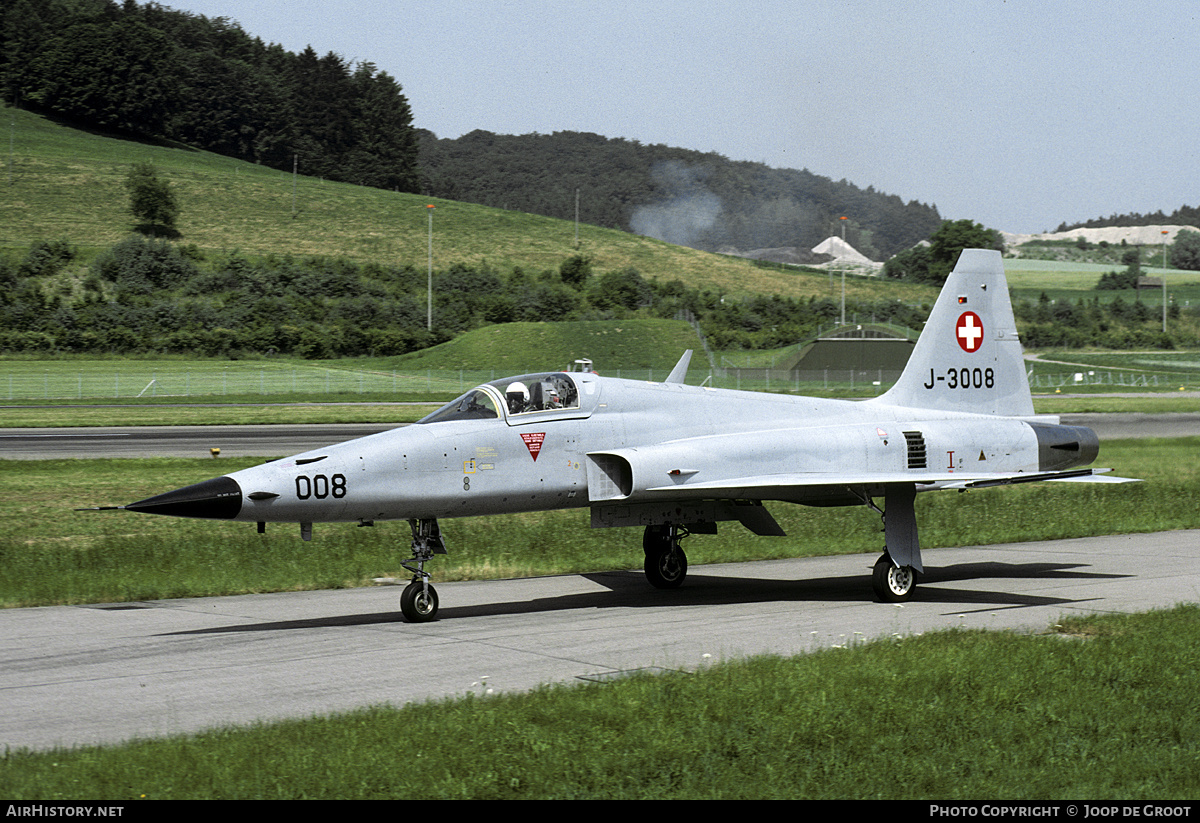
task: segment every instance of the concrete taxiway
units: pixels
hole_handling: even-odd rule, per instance
[[[693,567],[684,589],[666,592],[650,588],[639,570],[519,580],[438,584],[442,605],[439,621],[427,624],[407,624],[399,618],[399,588],[392,587],[0,611],[0,747],[40,749],[108,743],[258,721],[311,716],[378,704],[395,705],[472,693],[524,691],[549,683],[575,683],[653,667],[691,671],[724,659],[768,653],[785,655],[955,627],[1041,631],[1064,615],[1142,611],[1200,600],[1200,530],[925,551],[926,573],[913,601],[901,606],[872,603],[869,577],[875,554]]]

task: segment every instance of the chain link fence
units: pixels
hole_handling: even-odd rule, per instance
[[[136,367],[71,369],[68,365],[46,370],[14,364],[11,368],[0,367],[0,395],[10,401],[163,398],[206,398],[230,396],[265,398],[370,395],[374,398],[417,392],[450,399],[477,385],[522,372],[518,370],[465,370],[383,371],[240,364],[195,368]],[[693,364],[687,383],[728,389],[792,393],[851,392],[860,396],[881,393],[897,380],[900,372],[884,370],[836,370],[807,371],[760,368],[702,369]],[[1090,370],[1029,375],[1031,390],[1103,385],[1121,389],[1178,387],[1187,381],[1183,375]],[[604,376],[656,382],[667,378],[668,369],[601,369]],[[531,373],[547,370],[534,367],[523,371]]]

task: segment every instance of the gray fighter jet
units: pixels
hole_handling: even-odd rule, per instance
[[[589,372],[552,372],[517,376],[482,384],[410,426],[330,446],[236,472],[124,506],[128,511],[238,521],[299,523],[304,540],[311,539],[313,523],[408,520],[413,558],[402,564],[414,577],[401,596],[402,612],[409,621],[430,621],[438,612],[438,598],[425,565],[445,550],[439,519],[527,511],[589,507],[592,527],[643,526],[646,576],[653,586],[672,589],[683,583],[688,565],[679,541],[688,534],[715,533],[719,521],[737,521],[759,536],[784,534],[763,502],[869,507],[883,518],[886,547],[872,574],[877,598],[890,602],[908,600],[923,569],[914,506],[917,491],[968,489],[1035,481],[1130,482],[1087,467],[1098,456],[1098,437],[1088,428],[1059,425],[1058,417],[1035,415],[999,252],[966,249],[950,275],[897,384],[876,399],[848,401],[716,389],[684,384],[690,350],[663,383],[601,377]]]

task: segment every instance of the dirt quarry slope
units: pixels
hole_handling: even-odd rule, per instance
[[[1001,232],[1006,248],[1015,256],[1019,256],[1019,246],[1030,241],[1049,241],[1064,240],[1073,241],[1082,238],[1092,243],[1107,242],[1114,245],[1120,245],[1123,241],[1130,245],[1158,245],[1164,242],[1164,235],[1167,243],[1174,242],[1176,236],[1181,229],[1197,230],[1189,226],[1151,225],[1143,226],[1090,228],[1080,228],[1058,233],[1020,234]]]

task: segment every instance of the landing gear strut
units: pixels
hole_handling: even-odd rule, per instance
[[[687,558],[679,544],[681,539],[689,534],[687,530],[670,524],[658,526],[647,526],[644,533],[643,546],[645,553],[645,561],[644,568],[647,579],[653,587],[663,589],[674,589],[682,585],[687,573]]]
[[[885,494],[886,511],[880,509],[867,497],[867,505],[881,516],[884,524],[885,544],[884,553],[874,565],[872,576],[872,584],[875,595],[882,602],[896,603],[909,601],[916,586],[918,573],[923,572],[914,506],[915,486],[911,484],[894,484],[886,487]]]
[[[401,564],[405,569],[413,573],[412,581],[403,591],[401,597],[401,610],[405,618],[410,622],[427,622],[433,620],[436,616],[439,604],[436,589],[429,583],[430,574],[424,571],[424,564],[435,555],[447,553],[436,519],[409,520],[412,536],[412,559]]]

